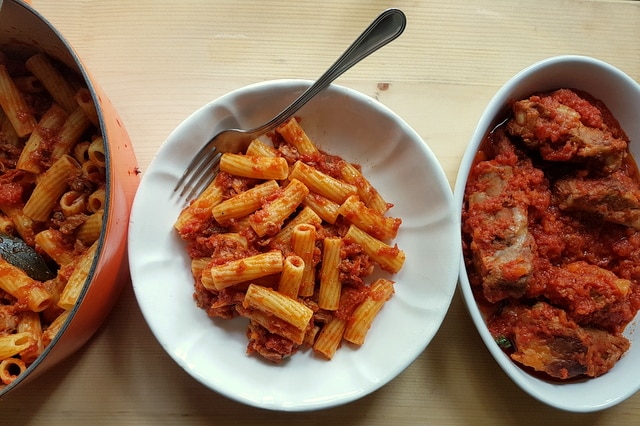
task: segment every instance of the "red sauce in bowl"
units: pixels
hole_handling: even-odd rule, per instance
[[[513,102],[511,117],[487,135],[479,150],[467,181],[462,215],[463,247],[468,274],[477,301],[485,315],[490,332],[511,358],[525,368],[555,379],[596,377],[609,371],[629,348],[629,341],[621,334],[640,308],[640,187],[637,169],[628,149],[628,138],[606,106],[586,93],[566,88]]]

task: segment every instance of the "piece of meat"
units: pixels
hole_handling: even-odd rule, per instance
[[[569,177],[560,179],[554,184],[553,192],[560,209],[569,212],[579,212],[595,216],[599,219],[632,227],[640,230],[640,189],[637,182],[627,176],[623,173],[618,171],[606,176],[592,179],[586,179],[579,177]]]
[[[247,336],[249,341],[247,347],[247,354],[257,353],[266,359],[274,363],[279,363],[297,352],[298,346],[290,340],[276,334],[271,333],[257,323],[250,321],[247,331]]]
[[[488,301],[495,302],[508,297],[520,297],[525,293],[528,279],[532,273],[535,248],[535,242],[528,230],[528,216],[526,207],[517,205],[505,205],[500,199],[513,173],[513,167],[497,165],[487,162],[482,166],[483,170],[477,179],[477,187],[484,189],[469,195],[469,212],[476,217],[472,238],[471,247],[475,267],[483,278],[483,293]]]
[[[553,266],[541,273],[545,284],[540,294],[528,294],[529,297],[544,297],[551,303],[570,312],[574,319],[583,318],[624,299],[629,295],[631,287],[631,281],[619,278],[612,272],[584,261],[577,261],[561,266]]]
[[[523,100],[515,102],[512,107],[513,117],[507,124],[507,131],[514,136],[519,136],[528,147],[539,151],[543,159],[550,161],[584,162],[590,160],[597,160],[605,171],[611,171],[619,168],[626,154],[627,142],[624,138],[615,136],[603,123],[600,127],[593,127],[586,124],[591,115],[597,115],[601,112],[593,105],[592,110],[586,109],[580,112],[574,109],[575,104],[579,104],[578,100],[571,98],[571,94],[578,96],[574,92],[564,89],[546,95],[535,95]],[[590,120],[595,123],[601,123],[603,120]]]
[[[539,302],[531,308],[522,305],[506,307],[499,316],[492,319],[489,324],[492,335],[499,340],[508,339],[512,346],[513,351],[510,355],[513,360],[526,366],[555,378],[566,379],[582,376],[597,377],[609,371],[628,349],[631,343],[625,337],[614,335],[598,329],[583,328],[567,317],[566,312],[543,302]]]

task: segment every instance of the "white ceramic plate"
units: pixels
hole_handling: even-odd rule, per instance
[[[593,58],[578,56],[560,56],[541,61],[523,70],[507,82],[496,94],[483,113],[461,163],[455,186],[454,195],[458,217],[461,213],[465,186],[476,152],[486,133],[504,118],[510,101],[524,98],[535,92],[563,88],[574,88],[581,89],[602,100],[616,117],[631,140],[631,150],[637,162],[640,158],[640,85],[615,67]],[[597,378],[565,383],[546,381],[528,374],[520,368],[498,347],[486,326],[484,319],[473,296],[463,259],[460,262],[460,285],[467,307],[483,341],[500,366],[514,382],[531,395],[544,403],[567,411],[586,412],[601,410],[615,405],[623,401],[640,389],[640,341],[634,333],[640,314],[636,315],[635,319],[626,329],[624,335],[631,340],[631,348],[610,372]]]
[[[420,355],[438,330],[451,302],[458,276],[460,236],[451,190],[440,164],[428,147],[412,129],[391,111],[371,98],[349,89],[333,85],[320,94],[296,115],[302,117],[302,125],[315,143],[322,149],[361,165],[364,173],[394,207],[389,213],[404,220],[396,241],[406,253],[406,261],[400,273],[394,276],[397,292],[381,311],[360,349],[344,344],[331,361],[316,358],[310,350],[301,351],[278,366],[246,354],[246,319],[212,320],[195,305],[188,257],[172,226],[184,204],[171,191],[196,150],[214,134],[225,127],[249,128],[267,121],[308,87],[309,81],[283,80],[251,85],[228,94],[201,108],[179,126],[162,146],[143,177],[135,199],[130,223],[129,254],[134,290],[143,314],[153,333],[170,356],[193,377],[208,387],[237,401],[267,409],[293,411],[313,410],[343,404],[367,395],[393,379]]]

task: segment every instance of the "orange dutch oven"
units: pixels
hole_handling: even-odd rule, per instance
[[[130,139],[115,109],[70,45],[56,29],[27,2],[14,0],[0,0],[0,47],[8,44],[23,46],[25,50],[45,53],[74,70],[84,79],[96,105],[102,135],[104,140],[106,159],[106,194],[103,226],[95,257],[79,297],[61,330],[38,358],[14,381],[0,389],[0,396],[30,381],[76,351],[87,342],[100,326],[112,308],[126,283],[130,281],[126,259],[126,242],[131,204],[139,182],[137,163]]]

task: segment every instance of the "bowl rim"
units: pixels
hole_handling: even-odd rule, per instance
[[[605,73],[625,87],[634,89],[639,100],[640,98],[640,84],[618,68],[602,60],[582,55],[558,55],[541,60],[522,69],[504,83],[490,100],[478,121],[469,143],[461,159],[454,187],[454,200],[457,210],[456,214],[461,218],[465,187],[476,152],[486,135],[503,120],[507,110],[509,101],[537,92],[560,88],[562,85],[546,83],[541,87],[537,79],[542,74],[556,71],[567,66],[589,68],[590,72]],[[529,377],[532,382],[552,383],[543,379],[537,378],[525,372],[517,365],[500,349],[487,329],[483,316],[476,303],[470,285],[463,256],[461,256],[458,286],[463,296],[467,310],[483,342],[492,356],[507,376],[523,390],[536,399],[552,407],[571,412],[591,412],[604,410],[620,403],[640,390],[640,382],[615,397],[596,404],[572,404],[554,399],[524,381],[521,377]],[[629,325],[635,327],[635,323],[640,316],[640,311]],[[569,387],[571,383],[555,383],[555,385]],[[586,381],[593,381],[599,378],[593,378]]]

